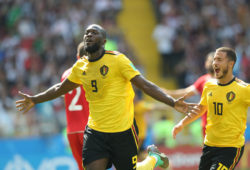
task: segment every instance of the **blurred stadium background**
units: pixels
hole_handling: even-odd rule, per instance
[[[205,73],[204,62],[206,54],[220,46],[229,46],[236,49],[238,59],[234,72],[238,77],[249,83],[250,77],[250,1],[246,0],[194,0],[190,1],[180,0],[47,0],[40,1],[26,0],[0,0],[0,147],[0,170],[41,170],[48,169],[53,170],[66,169],[75,170],[76,166],[67,146],[67,142],[63,136],[66,124],[63,98],[40,104],[25,115],[20,115],[15,108],[15,102],[18,98],[18,89],[30,94],[35,94],[60,81],[61,74],[76,61],[76,46],[82,39],[84,29],[88,24],[97,23],[101,25],[107,30],[108,36],[107,50],[117,50],[127,55],[148,79],[165,88],[170,89],[182,88],[191,84],[200,76]],[[168,107],[164,110],[154,110],[144,115],[148,125],[148,131],[145,144],[155,143],[169,155],[172,165],[169,169],[176,170],[192,170],[197,168],[202,144],[200,121],[198,120],[182,132],[174,142],[171,136],[171,126],[183,117]],[[250,131],[246,129],[246,144],[245,151],[237,170],[250,169]],[[145,102],[155,104],[154,100],[146,96],[141,96]],[[190,99],[193,103],[199,101],[199,95]],[[139,91],[136,95],[142,95]]]

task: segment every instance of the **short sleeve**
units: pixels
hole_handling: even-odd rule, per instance
[[[250,85],[247,85],[246,88],[246,95],[245,93],[246,98],[245,101],[248,106],[250,106]]]
[[[67,80],[71,80],[70,81],[78,84],[82,84],[82,82],[81,82],[79,77],[81,74],[82,71],[78,68],[82,65],[81,64],[79,61],[81,60],[78,60],[73,66],[71,72],[67,78],[69,79]]]
[[[133,78],[137,75],[140,75],[140,73],[135,67],[133,64],[125,55],[121,54],[122,55],[119,55],[117,60],[118,60],[117,62],[120,72],[123,76],[124,77],[128,80],[130,81]]]
[[[207,87],[205,83],[204,89],[203,89],[200,101],[200,103],[198,104],[206,106],[207,104]]]

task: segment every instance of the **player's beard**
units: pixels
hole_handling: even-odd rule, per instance
[[[93,53],[99,50],[100,47],[98,43],[94,43],[93,45],[89,46],[85,46],[85,51],[89,53]]]
[[[219,78],[218,76],[218,79],[222,79],[223,78],[227,75],[228,71],[228,64],[225,69],[222,70],[222,74]]]

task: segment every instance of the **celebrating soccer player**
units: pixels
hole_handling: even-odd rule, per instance
[[[207,118],[206,135],[204,141],[203,153],[200,160],[199,169],[202,170],[210,170],[223,169],[228,170],[234,169],[243,154],[245,141],[244,134],[246,128],[247,114],[247,110],[250,104],[250,85],[245,83],[237,78],[233,74],[233,68],[236,61],[236,54],[233,49],[226,47],[217,48],[213,61],[213,68],[215,72],[215,79],[207,82],[205,85],[199,105],[200,113],[192,117],[187,116],[178,123],[173,129],[173,137],[175,138],[178,133],[183,129],[183,127],[195,120],[207,111]]]
[[[106,51],[104,47],[106,40],[106,31],[99,25],[94,24],[87,27],[83,39],[86,55],[77,61],[72,68],[70,75],[59,85],[61,86],[56,85],[43,92],[33,96],[19,92],[24,99],[17,101],[16,104],[17,109],[25,113],[36,104],[54,99],[80,86],[84,88],[86,98],[89,104],[89,119],[84,134],[83,159],[84,167],[88,170],[104,170],[113,163],[118,170],[129,170],[136,169],[138,145],[138,133],[134,119],[134,107],[133,103],[134,93],[131,83],[155,99],[173,107],[178,111],[187,114],[190,110],[191,114],[196,112],[194,105],[185,103],[183,98],[176,100],[169,96],[160,88],[151,82],[144,78],[125,55],[118,52],[110,51]],[[151,148],[149,152],[153,155],[157,155],[155,149]],[[163,162],[158,166],[163,166]]]

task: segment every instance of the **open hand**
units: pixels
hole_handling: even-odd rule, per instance
[[[179,123],[176,125],[175,125],[172,131],[172,135],[174,139],[176,139],[176,135],[183,129],[183,126]]]
[[[175,101],[175,105],[174,108],[179,112],[183,113],[188,116],[191,117],[198,114],[200,110],[198,108],[198,104],[190,103],[188,103],[184,102],[184,101],[186,97],[185,95],[184,97],[182,97]]]
[[[19,91],[19,95],[23,97],[23,99],[16,101],[16,108],[23,113],[25,113],[29,111],[35,104],[34,103],[31,99],[31,96],[23,93]]]

